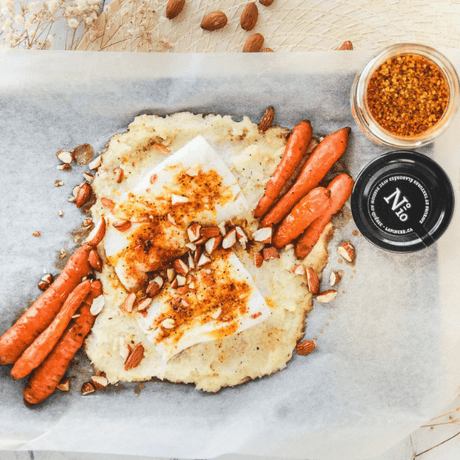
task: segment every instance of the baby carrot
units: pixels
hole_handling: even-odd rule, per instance
[[[325,137],[321,143],[317,146],[303,167],[295,183],[268,213],[261,222],[260,227],[266,227],[276,224],[281,221],[300,200],[322,180],[332,166],[342,155],[345,151],[347,144],[350,128],[346,127]]]
[[[257,218],[265,215],[272,206],[278,197],[281,190],[291,176],[295,171],[304,156],[312,138],[312,129],[309,120],[304,120],[296,125],[293,129],[287,143],[281,160],[275,171],[268,182],[263,196],[259,201],[253,215]]]
[[[88,255],[92,248],[90,245],[84,245],[77,250],[70,258],[60,275],[52,284],[34,303],[19,319],[10,329],[1,336],[0,341],[0,364],[11,364],[15,362],[25,350],[52,321],[61,308],[65,300],[71,291],[81,282],[82,278],[91,273],[92,269],[88,262]]]
[[[345,203],[348,198],[351,194],[353,188],[354,182],[352,178],[346,174],[340,174],[331,181],[327,188],[331,193],[329,203],[329,207],[326,212],[312,222],[302,235],[300,236],[295,245],[295,255],[300,259],[306,258],[319,239],[324,229],[331,219],[333,215],[339,211]]]
[[[76,311],[80,306],[90,291],[91,284],[91,280],[86,280],[77,286],[70,294],[64,303],[61,309],[52,322],[34,341],[24,352],[16,362],[11,371],[12,378],[20,379],[28,375],[34,369],[39,366],[54,347],[63,333]]]
[[[326,211],[329,205],[329,198],[330,192],[323,187],[316,187],[307,194],[292,210],[277,229],[273,238],[273,245],[278,248],[284,247],[296,238],[317,218]]]
[[[94,299],[102,294],[102,286],[101,281],[97,280],[91,283],[91,289],[80,308],[77,312],[80,316],[72,320],[64,333],[56,345],[40,366],[36,368],[24,389],[24,400],[27,406],[40,403],[50,396],[54,391],[62,379],[71,361],[80,347],[81,347],[85,338],[90,331],[94,323],[96,317],[92,315],[90,311],[91,305]]]

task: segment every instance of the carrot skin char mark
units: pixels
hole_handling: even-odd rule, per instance
[[[275,171],[267,183],[264,195],[259,201],[253,215],[258,218],[266,214],[273,205],[278,197],[281,190],[298,166],[303,158],[312,139],[312,129],[309,120],[303,120],[294,127],[289,138],[281,160]]]
[[[91,286],[90,280],[86,280],[77,286],[67,298],[59,312],[48,327],[44,330],[24,352],[16,362],[11,371],[12,378],[20,379],[26,376],[43,361],[58,341],[67,326],[71,320],[73,315],[83,302],[90,290]]]
[[[100,281],[96,279],[91,285],[91,290],[78,311],[80,315],[71,322],[56,345],[40,366],[35,369],[31,377],[25,386],[24,391],[24,401],[27,406],[41,403],[51,395],[55,390],[64,376],[69,365],[76,353],[81,347],[86,337],[90,331],[97,317],[92,315],[90,311],[91,305],[94,299],[102,294],[102,285]]]
[[[34,303],[19,319],[10,329],[1,336],[0,341],[0,364],[11,364],[15,363],[25,350],[49,325],[60,310],[68,295],[72,292],[85,276],[89,275],[92,271],[88,261],[88,256],[92,247],[89,245],[83,245],[71,256],[63,270],[59,276],[52,284]]]
[[[287,193],[283,196],[261,221],[260,227],[267,227],[279,223],[303,197],[313,189],[325,176],[335,162],[342,156],[346,149],[351,128],[345,127],[325,137],[312,153],[302,169],[296,181]]]
[[[346,174],[340,174],[331,181],[327,188],[331,193],[329,203],[329,207],[325,213],[313,221],[310,225],[299,238],[295,245],[295,256],[300,259],[307,257],[319,239],[326,226],[331,220],[333,215],[337,213],[343,206],[351,194],[354,184],[354,182],[352,178]]]
[[[323,187],[317,187],[312,190],[297,204],[283,221],[276,231],[273,240],[273,245],[277,248],[281,248],[293,241],[296,238],[318,217],[327,210],[329,203],[330,191]]]

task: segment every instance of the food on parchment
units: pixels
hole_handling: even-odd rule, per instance
[[[322,180],[333,165],[343,154],[346,150],[350,128],[344,128],[325,137],[315,149],[303,167],[295,183],[266,215],[261,222],[261,226],[269,226],[279,223],[304,196],[309,192]]]
[[[282,224],[263,227],[253,213],[262,195],[269,196],[270,202],[263,212],[272,212],[296,179],[294,170],[300,170],[301,182],[305,182],[302,164],[316,145],[308,122],[299,122],[287,142],[288,130],[278,127],[267,127],[262,131],[246,117],[238,123],[229,117],[179,113],[164,117],[144,115],[137,117],[126,132],[113,136],[102,158],[96,158],[98,171],[91,183],[93,221],[98,223],[89,240],[71,258],[62,273],[18,323],[29,327],[15,326],[0,339],[1,363],[15,363],[13,375],[19,379],[35,368],[23,394],[27,405],[43,401],[59,385],[68,364],[91,328],[84,346],[98,375],[109,383],[149,380],[153,377],[172,382],[194,383],[197,388],[212,392],[275,372],[286,366],[303,332],[305,315],[311,308],[312,293],[308,290],[306,274],[311,270],[320,275],[327,261],[327,246],[332,230],[330,217],[347,191],[343,191],[331,202],[334,180],[325,188],[315,183],[286,213],[295,225],[284,228]],[[285,246],[321,215],[321,210],[328,215],[328,221],[309,255],[299,263],[292,244]],[[38,327],[31,317],[50,304],[53,312],[37,314]],[[41,337],[52,337],[57,343],[48,355],[50,344]],[[298,131],[306,131],[302,140],[296,141]],[[301,143],[303,154],[292,152]],[[96,295],[100,282],[104,295]],[[318,176],[324,177],[327,171],[322,167]],[[341,154],[327,150],[338,158]]]

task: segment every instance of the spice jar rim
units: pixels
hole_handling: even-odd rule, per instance
[[[354,79],[351,91],[351,99],[352,113],[357,123],[366,135],[379,144],[397,148],[417,148],[430,143],[447,129],[448,123],[456,111],[460,84],[458,75],[454,67],[445,55],[433,48],[426,45],[411,43],[402,43],[390,46],[373,55],[360,70]],[[417,136],[407,137],[395,135],[384,129],[377,123],[368,110],[366,99],[366,91],[369,80],[375,71],[389,58],[403,54],[414,54],[419,55],[431,61],[440,68],[446,80],[449,90],[449,100],[445,111],[439,121],[432,127]]]

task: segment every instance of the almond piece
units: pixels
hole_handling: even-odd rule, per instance
[[[226,14],[221,11],[214,11],[205,15],[200,25],[202,29],[209,31],[217,30],[223,28],[227,24],[228,20]]]
[[[87,183],[85,182],[79,187],[76,198],[76,204],[77,208],[79,208],[89,201],[91,197],[92,191],[91,186]]]
[[[144,348],[142,344],[138,343],[132,350],[128,356],[124,364],[124,369],[127,371],[134,368],[138,366],[142,360],[144,356]]]
[[[257,6],[255,2],[250,2],[252,3],[247,4],[243,11],[241,15],[240,22],[241,27],[245,30],[248,31],[252,30],[255,26],[257,22],[258,16],[258,10]]]
[[[211,261],[211,259],[204,254],[202,254],[197,264],[197,267],[203,266],[210,263]]]
[[[129,220],[127,221],[122,221],[114,222],[112,225],[115,229],[121,232],[127,231],[132,225],[130,221]]]
[[[253,233],[253,237],[254,241],[259,242],[261,242],[267,244],[271,244],[272,236],[273,231],[271,227],[264,227],[257,230]]]
[[[92,161],[88,164],[90,170],[96,170],[101,166],[102,162],[102,155],[100,155],[97,157]]]
[[[199,239],[201,235],[200,230],[201,232],[201,225],[197,223],[192,223],[187,229],[187,235],[189,239],[190,242],[194,242],[198,240]]]
[[[318,294],[320,291],[320,286],[319,279],[316,273],[313,268],[309,267],[307,267],[306,272],[307,282],[308,288],[311,294],[314,295]]]
[[[88,261],[90,265],[95,271],[100,272],[102,271],[103,263],[101,258],[98,253],[94,248],[90,252],[88,257]]]
[[[172,282],[175,276],[175,270],[172,268],[168,268],[167,271],[167,278],[169,282]]]
[[[156,181],[158,177],[158,175],[156,174],[152,174],[149,180],[150,184],[154,184]]]
[[[215,226],[211,226],[209,227],[205,227],[201,228],[200,234],[202,237],[209,238],[220,236],[221,233],[219,227]]]
[[[186,277],[181,275],[177,275],[175,282],[177,283],[176,288],[179,287],[184,286],[186,283]]]
[[[177,288],[176,293],[180,295],[184,295],[188,293],[189,291],[189,287],[186,285]]]
[[[305,340],[301,342],[296,346],[297,355],[307,355],[311,353],[316,347],[316,343],[313,341],[309,340]]]
[[[235,244],[237,240],[236,229],[231,229],[224,237],[222,241],[222,247],[223,249],[227,249],[231,248]]]
[[[258,52],[262,49],[264,41],[264,39],[263,35],[259,33],[255,33],[255,34],[250,35],[247,39],[243,47],[243,52]]]
[[[292,273],[296,275],[306,275],[306,270],[303,264],[297,264],[299,265],[295,265],[292,270]]]
[[[124,170],[120,167],[118,167],[114,169],[115,176],[115,180],[117,183],[121,183],[123,179],[124,175]]]
[[[103,197],[102,197],[100,201],[102,206],[107,208],[111,210],[115,207],[115,202],[110,199]]]
[[[263,254],[263,259],[266,260],[274,259],[278,259],[279,257],[278,249],[274,247],[267,247],[269,248],[264,248],[262,252]]]
[[[186,276],[189,270],[189,268],[185,262],[180,259],[175,259],[172,265],[174,269],[176,272],[177,273],[182,276]]]
[[[135,293],[131,292],[132,293],[129,293],[122,305],[122,310],[127,313],[131,313],[133,311],[133,307],[136,300],[136,296]]]
[[[91,185],[94,180],[94,176],[92,174],[88,173],[83,173],[82,175],[85,180]]]
[[[170,152],[170,150],[166,147],[163,145],[159,143],[154,143],[153,146],[156,150],[158,150],[163,153],[169,154]]]
[[[348,41],[344,41],[337,49],[338,50],[353,50],[353,45],[351,41],[347,40]]]
[[[104,295],[100,295],[93,300],[90,309],[90,313],[94,316],[98,315],[102,310],[105,304],[105,299]]]
[[[197,246],[197,248],[194,253],[193,258],[193,259],[195,266],[196,267],[198,263],[199,259],[200,259],[203,252],[203,247],[201,246]]]
[[[153,300],[150,298],[146,297],[139,302],[138,307],[138,311],[142,311],[148,309],[152,303]]]
[[[192,270],[196,268],[196,263],[195,265],[194,259],[191,253],[188,253],[187,263],[191,271]]]
[[[108,382],[107,378],[103,375],[94,375],[90,377],[94,386],[97,390],[106,388],[108,386]]]
[[[152,298],[159,294],[163,285],[163,280],[161,277],[157,277],[149,283],[146,289],[146,295],[151,298]]]
[[[254,265],[258,268],[260,268],[262,266],[264,258],[263,258],[262,254],[258,253],[254,253]]]
[[[187,197],[179,195],[173,194],[171,196],[171,202],[172,206],[174,206],[189,202],[189,200]]]
[[[263,48],[261,51],[262,53],[267,52],[274,52],[274,50],[270,48]]]
[[[174,319],[170,318],[167,318],[162,321],[161,326],[166,329],[173,329],[175,325],[175,323]]]
[[[171,20],[178,16],[181,12],[185,4],[185,0],[169,0],[166,7],[166,17]]]
[[[354,262],[355,258],[355,249],[351,243],[351,242],[347,241],[346,242],[342,242],[338,247],[338,254],[342,256],[346,261],[350,263]]]
[[[64,163],[57,166],[57,169],[65,171],[70,171],[72,170],[72,166],[71,165],[67,163]]]
[[[44,292],[45,291],[49,288],[51,284],[43,280],[41,280],[37,285],[40,290]]]
[[[338,291],[334,290],[330,289],[332,290],[327,290],[320,293],[316,296],[317,301],[321,303],[328,303],[335,299],[338,293]]]
[[[341,277],[340,273],[336,271],[332,271],[330,275],[329,281],[331,286],[335,286],[336,285],[340,282],[341,278]]]
[[[59,391],[68,392],[70,389],[70,380],[68,377],[64,377],[57,386],[57,389],[61,390]]]
[[[81,388],[81,394],[84,396],[92,393],[95,392],[95,388],[91,382],[84,382]]]
[[[265,6],[270,6],[273,2],[275,0],[259,0],[260,3]]]
[[[206,252],[210,255],[218,248],[222,240],[222,235],[219,234],[217,237],[213,237],[208,240],[205,244],[205,248]]]
[[[247,235],[246,234],[240,226],[236,226],[238,227],[235,227],[236,232],[236,236],[238,241],[245,250],[246,246],[246,245],[248,241]]]
[[[261,132],[265,132],[266,131],[272,126],[274,119],[274,108],[272,107],[268,107],[270,108],[267,108],[258,126],[258,130]]]
[[[56,152],[56,157],[65,164],[69,164],[73,162],[74,158],[74,156],[71,152],[63,150]]]

